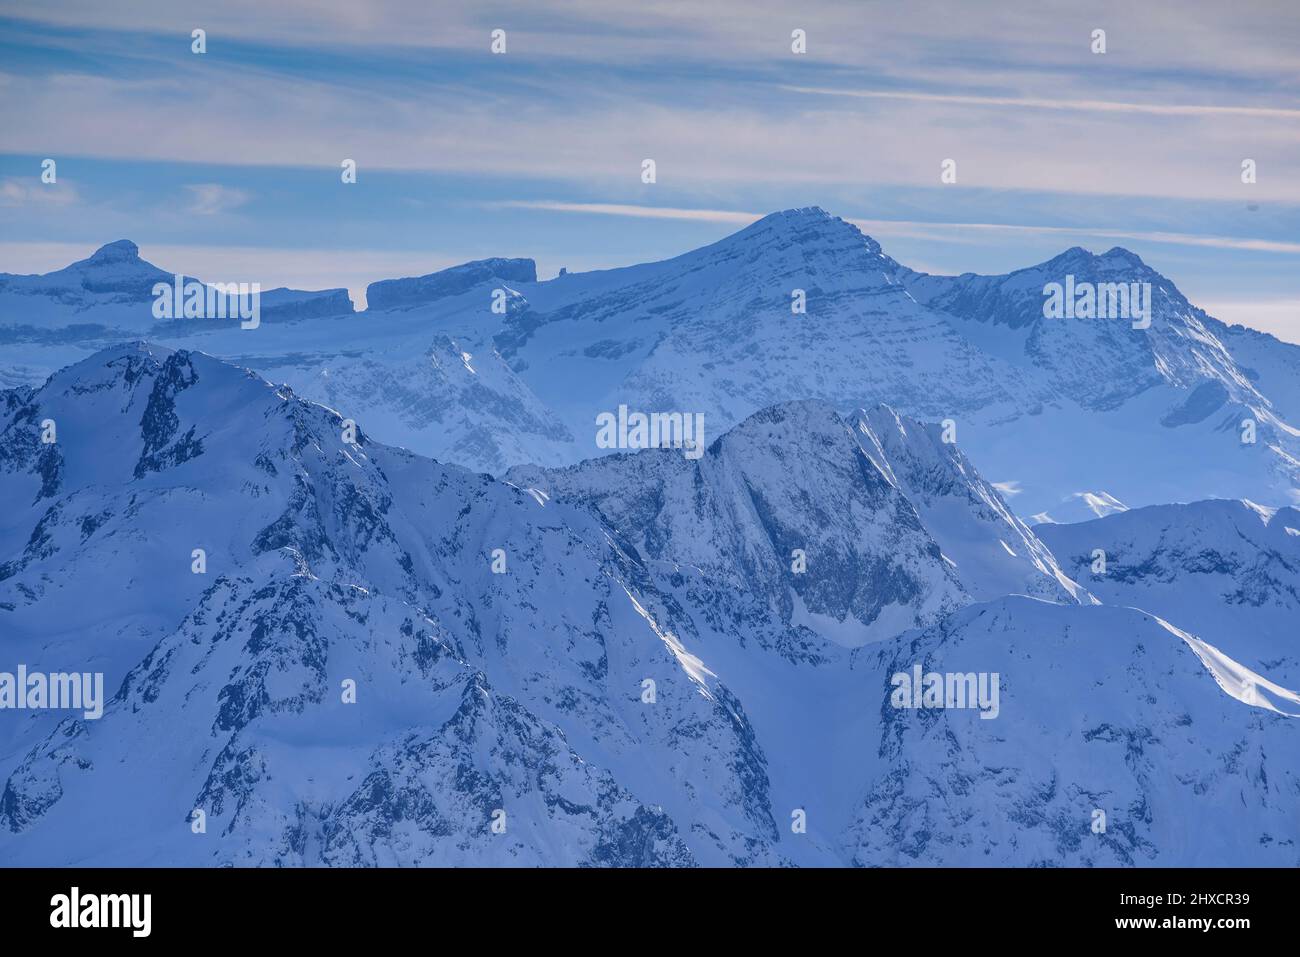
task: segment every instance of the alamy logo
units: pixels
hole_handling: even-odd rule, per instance
[[[596,415],[597,434],[596,439],[597,448],[609,449],[682,448],[687,459],[697,459],[702,456],[705,444],[703,413],[655,412],[649,414],[638,412],[629,413],[627,405],[619,405],[617,414],[606,412]]]
[[[81,894],[78,887],[73,886],[69,894],[57,894],[51,898],[50,926],[54,928],[131,928],[134,937],[143,938],[151,934],[151,894]]]
[[[91,720],[101,718],[103,711],[103,673],[51,673],[29,672],[26,666],[20,664],[16,673],[0,672],[0,709],[25,709],[82,710],[85,718]]]
[[[903,672],[895,673],[890,681],[893,689],[890,700],[893,707],[901,709],[935,708],[958,709],[980,709],[980,719],[994,719],[1000,712],[1000,673],[944,673],[932,672],[924,674],[921,664],[915,664],[911,673]]]
[[[160,282],[153,285],[152,292],[154,297],[153,316],[157,319],[239,319],[241,329],[256,329],[260,324],[260,283],[218,283],[206,284],[193,279],[187,281],[183,274],[176,274],[171,284]]]
[[[1106,283],[1076,282],[1074,275],[1066,275],[1064,284],[1052,282],[1043,287],[1044,300],[1043,316],[1050,319],[1073,318],[1132,319],[1132,329],[1147,329],[1151,323],[1151,284],[1147,282],[1120,283],[1110,282]]]

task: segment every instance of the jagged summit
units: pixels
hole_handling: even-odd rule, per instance
[[[1074,246],[1044,262],[1012,272],[1010,276],[1036,272],[1049,273],[1072,269],[1085,272],[1121,269],[1124,270],[1153,272],[1139,256],[1126,248],[1115,246],[1100,254],[1079,246]]]
[[[1105,261],[1116,262],[1123,262],[1135,266],[1146,267],[1145,262],[1135,253],[1123,247],[1115,246],[1104,253],[1100,258]]]
[[[1165,282],[1170,281],[1150,267],[1135,253],[1123,247],[1117,246],[1099,254],[1076,244],[1042,262],[1002,274],[991,274],[967,272],[952,276],[905,270],[909,281],[923,286],[960,281],[965,283],[1000,284],[1010,281],[1036,281],[1039,276],[1058,277],[1068,272],[1078,275],[1124,271],[1133,273],[1135,278],[1155,279]]]
[[[814,206],[791,208],[774,211],[756,221],[752,226],[762,224],[800,227],[844,222],[841,218],[833,215],[820,206]]]
[[[818,206],[809,206],[782,210],[771,213],[724,239],[720,243],[745,242],[764,237],[779,236],[803,247],[819,243],[864,245],[871,256],[881,255],[881,246],[856,226]]]
[[[114,263],[131,261],[140,259],[138,245],[130,240],[122,239],[102,245],[85,262],[98,263]]]
[[[1029,527],[1012,512],[996,487],[986,480],[954,442],[947,440],[941,426],[919,422],[884,403],[857,412],[853,431],[860,448],[894,486],[904,491],[969,592],[980,600],[1007,594],[1023,594],[1052,600],[1090,604],[1093,600],[1086,590],[1062,573],[1054,557]]]
[[[60,380],[70,382],[77,382],[88,376],[96,375],[98,370],[111,368],[121,360],[128,360],[138,359],[157,362],[164,361],[177,350],[142,339],[130,339],[109,345],[53,373],[47,381]]]

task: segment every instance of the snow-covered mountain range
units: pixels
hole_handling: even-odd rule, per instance
[[[532,260],[488,259],[421,277],[372,283],[366,312],[353,313],[341,291],[276,294],[290,301],[265,311],[282,318],[249,330],[223,322],[157,323],[139,294],[163,272],[139,259],[131,242],[112,243],[84,262],[43,277],[0,277],[0,384],[30,384],[112,342],[139,336],[233,360],[365,424],[377,439],[498,476],[516,465],[568,466],[600,454],[594,418],[619,408],[703,414],[710,439],[770,405],[795,400],[821,400],[845,416],[882,403],[924,422],[951,423],[958,444],[1005,493],[1016,514],[1066,521],[1086,516],[1070,503],[1118,501],[1129,507],[1216,497],[1292,505],[1300,485],[1300,347],[1214,319],[1187,301],[1173,283],[1121,248],[1097,255],[1075,247],[1044,263],[1004,276],[929,277],[899,264],[854,226],[815,207],[774,213],[718,243],[660,262],[538,281]],[[1044,287],[1068,281],[1073,285],[1149,284],[1149,326],[1138,329],[1127,319],[1045,318]]]
[[[141,259],[136,244],[126,239],[106,244],[88,258],[49,274],[32,276],[0,274],[0,312],[8,339],[52,342],[106,339],[123,333],[181,335],[209,326],[239,325],[237,319],[210,319],[185,321],[181,316],[161,323],[153,311],[155,284],[173,285],[176,277]],[[281,288],[262,290],[263,319],[273,322],[351,314],[354,309],[345,289],[306,292]]]
[[[1296,633],[1300,617],[1300,511],[1293,507],[1266,508],[1248,501],[1210,500],[1195,503],[1145,507],[1071,525],[1039,525],[1034,529],[1051,547],[1066,568],[1106,603],[1136,606],[1184,625],[1241,661],[1293,687],[1300,687],[1300,642]]]
[[[439,409],[452,445],[475,449],[468,416],[499,423],[506,382],[569,433],[573,448],[496,478],[380,441],[365,415],[318,405],[250,370],[192,350],[121,341],[0,397],[0,603],[5,671],[103,671],[110,698],[100,719],[40,708],[0,712],[0,859],[11,864],[573,864],[577,865],[1300,864],[1300,701],[1283,626],[1294,581],[1293,510],[1213,504],[1129,511],[1077,526],[1027,525],[979,470],[963,415],[951,428],[866,396],[871,378],[829,361],[819,388],[855,387],[834,401],[798,393],[767,402],[793,374],[748,375],[744,347],[777,334],[757,318],[683,403],[715,401],[706,448],[624,451],[571,465],[581,402],[558,403],[560,376],[595,393],[598,355],[629,366],[622,379],[676,400],[664,355],[618,356],[619,343],[647,334],[672,351],[703,329],[704,313],[660,308],[697,280],[726,290],[716,314],[740,321],[752,258],[809,270],[800,242],[819,249],[815,290],[841,297],[848,319],[825,306],[824,321],[884,343],[904,325],[947,356],[908,394],[902,366],[892,387],[918,405],[934,400],[956,354],[992,364],[942,313],[925,308],[870,241],[819,212],[778,215],[707,251],[630,276],[583,276],[585,306],[538,306],[569,280],[511,286],[500,330],[472,345],[434,315],[490,318],[477,275],[392,286],[393,310],[201,334],[206,341],[285,341],[366,323],[356,349],[378,364],[417,334],[447,337],[446,379],[490,371],[485,393],[459,392],[466,409]],[[987,694],[949,707],[901,706],[898,679],[914,672],[969,675]],[[1200,633],[1175,596],[1180,582],[1222,612],[1213,635]],[[1272,644],[1236,640],[1229,629],[1237,604],[1255,607]],[[27,368],[90,340],[52,344],[17,338]],[[989,378],[984,411],[1017,421],[1011,397]],[[1033,365],[1000,360],[997,372],[1034,378]],[[1092,547],[1110,550],[1108,574],[1092,573]],[[259,367],[302,371],[269,349]],[[570,337],[599,323],[609,332],[592,344]],[[1207,533],[1196,510],[1225,512]],[[762,286],[774,297],[793,271]],[[1195,537],[1215,556],[1188,553]]]

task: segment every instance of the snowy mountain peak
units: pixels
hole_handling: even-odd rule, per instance
[[[175,274],[141,258],[136,242],[124,239],[105,244],[88,257],[45,275],[0,275],[0,327],[15,326],[45,331],[78,327],[85,330],[72,338],[98,339],[106,328],[135,335],[170,336],[207,332],[216,322],[237,326],[239,319],[181,319],[180,315],[162,321],[154,315],[155,289],[160,283],[171,288],[179,274],[187,282],[205,283],[205,278],[182,270]],[[355,310],[345,288],[308,291],[270,286],[259,281],[257,269],[250,275],[205,277],[208,282],[256,282],[260,296],[261,320],[271,323],[349,315]]]
[[[829,403],[814,398],[781,403],[756,412],[734,427],[716,441],[710,452],[758,441],[779,441],[794,443],[805,449],[830,439],[842,442],[847,425]]]
[[[62,369],[50,376],[39,392],[51,394],[57,391],[67,391],[79,395],[124,378],[132,381],[138,377],[132,370],[142,364],[156,367],[174,354],[175,350],[158,344],[137,339],[116,343]],[[223,367],[230,368],[224,363],[213,360]]]
[[[92,253],[86,263],[123,263],[140,258],[140,247],[128,239],[117,239],[116,242],[105,243]]]
[[[1100,255],[1080,246],[1073,246],[1045,262],[1011,273],[1006,279],[1022,277],[1036,281],[1039,275],[1046,280],[1059,281],[1065,274],[1071,274],[1080,280],[1123,273],[1128,279],[1167,282],[1163,276],[1150,269],[1138,255],[1122,247],[1115,246]]]
[[[556,500],[582,504],[594,509],[651,571],[664,576],[662,586],[702,615],[735,629],[738,642],[754,641],[794,659],[827,653],[831,645],[856,646],[931,623],[969,599],[907,499],[863,454],[846,423],[827,403],[796,400],[756,412],[712,443],[702,457],[692,462],[675,449],[650,449],[631,455],[607,456],[561,470],[515,469],[506,480]]]
[[[1035,514],[1031,520],[1036,524],[1068,524],[1085,521],[1128,510],[1128,506],[1106,491],[1085,491],[1071,494],[1063,499],[1059,505],[1048,511]]]
[[[817,206],[781,210],[771,213],[722,241],[722,243],[738,242],[769,241],[774,238],[808,247],[817,245],[862,247],[873,257],[881,255],[881,247],[875,240],[863,233],[855,226]]]
[[[1132,267],[1138,267],[1145,268],[1146,264],[1137,254],[1123,247],[1116,246],[1105,252],[1100,258],[1105,261],[1114,262],[1120,262]]]
[[[130,240],[122,239],[103,245],[90,256],[87,262],[94,263],[116,263],[136,260],[140,258],[138,245]]]
[[[1055,601],[1092,603],[1091,596],[1061,571],[1054,556],[1029,527],[1014,514],[995,487],[985,479],[940,426],[918,422],[883,404],[858,413],[854,434],[865,456],[907,497],[968,592],[980,601],[1007,594],[1024,594]]]

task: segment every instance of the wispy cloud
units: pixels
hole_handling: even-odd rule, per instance
[[[22,179],[14,176],[0,180],[0,207],[57,206],[67,206],[76,203],[79,198],[75,187],[70,184],[56,182],[48,184],[40,182],[38,178]]]
[[[897,100],[932,103],[944,103],[968,106],[1027,108],[1106,113],[1129,113],[1174,116],[1206,116],[1227,115],[1240,117],[1300,119],[1300,109],[1236,105],[1178,104],[1147,103],[1095,100],[1050,99],[1014,96],[986,96],[930,93],[917,91],[894,91],[784,86],[780,88],[796,93],[864,99]]]
[[[251,197],[248,191],[212,183],[186,185],[192,198],[187,211],[193,214],[206,216],[223,214],[245,205]]]
[[[953,233],[1006,232],[1070,237],[1089,236],[1101,238],[1174,245],[1293,254],[1300,254],[1300,243],[1265,239],[1201,235],[1163,231],[1139,231],[1091,227],[977,223],[935,222],[854,219],[849,220],[864,230],[882,235],[899,235],[906,234],[915,238],[933,238],[936,231]]]
[[[483,204],[490,208],[511,208],[541,210],[557,212],[703,222],[729,223],[746,225],[760,218],[762,214],[738,211],[665,207],[651,207],[628,204],[565,202],[545,200],[507,200]]]
[[[590,76],[532,76],[522,85],[515,70],[475,68],[471,83],[425,77],[411,89],[366,87],[360,63],[338,73],[304,77],[295,72],[215,70],[186,62],[163,80],[118,74],[14,75],[0,104],[0,119],[12,152],[178,163],[211,163],[214,116],[224,118],[258,149],[233,151],[222,158],[226,165],[318,169],[355,157],[362,171],[413,171],[552,181],[574,191],[596,187],[615,202],[637,189],[642,158],[656,159],[661,186],[716,197],[719,185],[939,188],[939,162],[953,156],[960,163],[957,192],[973,188],[1054,194],[1237,200],[1300,205],[1300,124],[1238,111],[1157,116],[1114,110],[1002,110],[996,136],[981,135],[988,118],[960,98],[910,92],[874,99],[871,109],[842,109],[830,98],[785,92],[764,80],[708,78],[698,91],[670,79],[667,91],[650,86],[642,75],[619,75],[596,89]],[[1248,156],[1259,161],[1260,181],[1247,187],[1239,181],[1241,159]],[[1084,144],[1124,144],[1103,160]],[[138,129],[167,129],[170,135],[141,138]],[[1019,102],[1015,97],[972,96],[983,102]]]
[[[786,0],[719,0],[705,5],[658,0],[613,4],[605,0],[504,0],[491,4],[430,4],[425,0],[379,0],[359,5],[353,0],[289,0],[275,5],[253,0],[229,0],[217,6],[203,0],[137,0],[130,4],[105,4],[100,0],[46,0],[40,4],[12,5],[5,15],[40,24],[186,37],[194,24],[204,24],[213,39],[302,46],[409,48],[486,51],[488,30],[498,27],[509,30],[518,56],[541,55],[553,60],[589,59],[617,63],[640,57],[757,62],[788,51],[790,30],[794,25],[807,30],[810,62],[861,68],[887,62],[907,67],[963,65],[985,57],[992,66],[1010,61],[1055,66],[1084,50],[1092,27],[1112,24],[1112,70],[1206,68],[1208,62],[1238,72],[1275,70],[1294,73],[1300,62],[1293,39],[1300,15],[1293,3],[1257,4],[1246,13],[1232,5],[1194,0],[1175,5],[1133,4],[1131,0],[1092,0],[1087,5],[1033,2],[978,4],[940,0],[909,0],[908,4],[863,3],[859,0],[820,0],[794,11]],[[1213,42],[1214,58],[1205,56],[1206,42]]]
[[[907,236],[913,238],[941,238],[951,241],[965,233],[1011,232],[1042,235],[1083,236],[1178,245],[1292,254],[1300,254],[1300,243],[1253,238],[1212,236],[1162,231],[1138,231],[1090,227],[921,221],[848,218],[848,222],[875,236]],[[759,219],[763,214],[746,211],[642,206],[630,204],[588,203],[535,200],[508,200],[484,205],[496,207],[532,209],[566,213],[725,223],[745,225]]]

